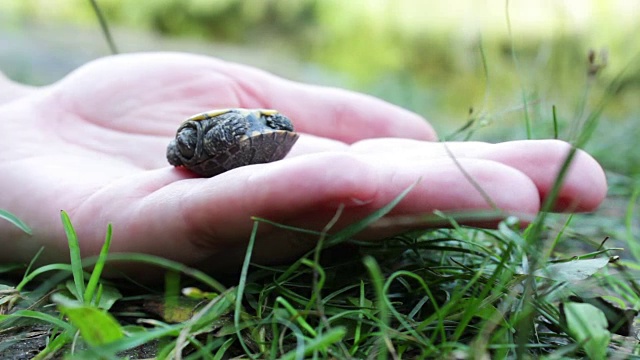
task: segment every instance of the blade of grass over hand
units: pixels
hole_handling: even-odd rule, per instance
[[[526,222],[533,222],[534,216],[530,214],[511,212],[506,212],[500,209],[495,210],[487,209],[482,210],[458,211],[435,211],[431,214],[407,215],[388,216],[378,220],[369,227],[372,229],[383,229],[390,226],[404,225],[412,227],[422,227],[427,228],[446,227],[451,226],[452,220],[459,223],[482,222],[498,222],[509,217],[513,217]]]
[[[361,220],[353,224],[346,227],[337,233],[331,236],[327,239],[325,247],[329,247],[342,242],[352,237],[363,230],[376,221],[380,219],[391,211],[399,202],[405,198],[408,194],[421,180],[421,178],[418,179],[399,194],[399,195],[386,205],[367,216]]]
[[[461,134],[467,130],[471,129],[468,134],[465,138],[470,138],[474,131],[471,127],[476,123],[477,119],[473,114],[473,109],[470,109],[469,114],[469,119],[459,128],[454,130],[443,138],[443,142],[452,141],[460,134]]]
[[[29,226],[28,226],[20,219],[11,213],[5,210],[1,209],[0,210],[0,219],[3,219],[7,221],[17,227],[25,233],[29,235],[32,235],[32,231]]]
[[[105,237],[105,241],[102,247],[88,283],[84,295],[84,303],[90,303],[94,297],[95,290],[98,283],[106,262],[107,257],[111,242],[112,234],[112,225],[108,224],[107,228],[107,232]]]
[[[85,293],[84,274],[79,243],[75,230],[72,225],[68,215],[64,210],[60,212],[63,225],[67,238],[70,252],[71,268],[76,289],[76,293],[80,296]]]
[[[487,204],[496,212],[500,212],[500,209],[487,193],[464,168],[450,149],[446,143],[443,143],[445,151],[446,151],[449,158],[453,161],[455,165],[461,172],[465,178],[481,195]]]
[[[359,221],[353,224],[348,226],[337,233],[328,237],[325,241],[325,248],[329,247],[349,239],[354,235],[363,230],[374,223],[379,220],[391,211],[421,180],[420,178],[404,190],[388,204]],[[313,252],[318,251],[314,249],[287,268],[287,270],[278,277],[277,282],[281,282],[290,277],[302,264],[302,260]],[[318,236],[322,236],[323,232],[314,232],[311,234],[317,234]]]
[[[280,229],[297,232],[310,235],[320,236],[321,232],[313,230],[310,230],[278,223],[261,217],[252,216],[251,219],[253,221],[257,221],[265,223],[271,225]]]

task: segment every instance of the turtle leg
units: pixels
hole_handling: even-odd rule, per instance
[[[234,112],[230,112],[219,116],[221,118],[212,127],[206,130],[203,139],[203,148],[205,152],[213,156],[227,152],[229,148],[237,144],[239,138],[246,134],[248,129],[247,122],[243,115]]]
[[[170,164],[176,166],[185,165],[189,165],[192,159],[197,157],[201,150],[198,147],[198,140],[199,134],[202,132],[200,124],[194,122],[182,124],[177,133],[176,138],[171,141],[167,148],[167,158]]]
[[[176,140],[174,138],[169,144],[167,148],[167,152],[166,156],[168,161],[171,165],[178,166],[184,165],[179,155],[179,153]]]

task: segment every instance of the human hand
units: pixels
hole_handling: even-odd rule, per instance
[[[345,208],[334,231],[385,205],[412,184],[416,185],[390,215],[415,215],[441,211],[490,210],[494,204],[506,213],[536,214],[570,146],[560,141],[521,141],[498,144],[474,143],[436,143],[434,130],[418,116],[376,99],[343,91],[293,83],[247,67],[198,56],[166,53],[125,55],[105,58],[88,64],[52,86],[24,90],[0,107],[0,189],[0,207],[11,211],[33,228],[34,234],[29,237],[5,222],[0,222],[1,261],[28,261],[42,245],[46,247],[42,261],[59,261],[68,258],[68,249],[58,210],[68,211],[79,237],[84,256],[97,254],[102,244],[107,223],[113,223],[112,252],[142,252],[158,255],[209,270],[233,270],[240,262],[253,225],[251,215],[290,225],[319,230],[332,218],[341,203]],[[206,180],[166,164],[165,149],[181,121],[190,115],[215,108],[275,108],[290,117],[301,136],[288,157],[279,162],[241,167]],[[594,209],[605,197],[606,183],[601,167],[589,156],[579,151],[560,194],[556,210],[588,211]],[[313,247],[314,243],[301,241],[289,233],[264,224],[260,228],[253,259],[264,264],[287,260]],[[410,224],[363,232],[362,238],[371,239],[408,229]],[[484,195],[466,178],[465,171],[483,191]],[[456,165],[448,151],[456,156]]]

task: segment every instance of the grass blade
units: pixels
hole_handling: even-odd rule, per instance
[[[102,31],[108,44],[110,50],[113,55],[118,54],[119,52],[114,41],[112,37],[105,17],[99,6],[95,0],[90,0],[90,2],[99,22]]]
[[[327,239],[325,247],[329,247],[336,244],[344,241],[352,237],[356,234],[363,230],[376,221],[380,219],[391,211],[400,201],[404,199],[407,195],[422,179],[419,179],[404,190],[395,198],[385,206],[375,211],[361,220],[353,224],[346,227],[337,233],[331,236]]]
[[[65,331],[73,331],[73,326],[60,319],[59,318],[42,312],[30,310],[20,310],[8,315],[0,315],[0,322],[10,319],[17,318],[29,318],[38,320],[42,322],[50,324],[59,328]]]
[[[68,241],[71,263],[71,268],[76,289],[76,294],[81,297],[85,293],[84,274],[78,238],[68,215],[65,211],[61,211],[61,217],[63,225]]]
[[[254,358],[253,354],[246,344],[242,336],[240,322],[242,310],[242,304],[243,296],[246,285],[248,271],[252,253],[256,238],[259,222],[254,220],[254,224],[247,248],[244,261],[242,266],[239,283],[237,288],[236,301],[234,313],[234,323],[236,330],[236,334],[240,344],[245,352],[250,358]]]
[[[108,253],[110,247],[112,235],[112,226],[110,223],[107,227],[107,232],[105,237],[105,241],[101,250],[84,293],[84,303],[90,303],[94,297],[95,290],[105,265],[107,259]]]
[[[0,219],[3,219],[14,225],[27,234],[32,235],[32,230],[20,219],[11,213],[5,210],[1,209],[0,210]]]
[[[325,349],[330,345],[340,341],[345,337],[346,333],[346,329],[338,327],[328,331],[321,336],[314,338],[306,343],[304,350],[304,355],[308,355],[315,351],[319,351]],[[290,360],[297,359],[298,351],[299,350],[295,349],[290,351],[281,357],[281,359],[286,360]]]
[[[148,254],[140,253],[117,253],[115,254],[108,254],[107,261],[118,261],[135,262],[143,264],[147,264],[157,266],[161,268],[178,272],[191,277],[196,280],[197,280],[221,293],[226,292],[226,287],[207,274],[199,270],[187,266],[181,263],[164,258]],[[90,259],[85,261],[85,265],[90,265],[97,260],[95,259]]]
[[[391,344],[388,333],[389,319],[389,311],[386,305],[386,301],[384,289],[384,279],[379,265],[373,257],[368,256],[363,259],[364,264],[368,271],[374,287],[376,295],[376,307],[379,312],[379,320],[380,336],[378,340],[378,360],[382,360],[387,359],[389,351],[392,351]]]

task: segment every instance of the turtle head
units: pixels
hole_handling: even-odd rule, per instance
[[[264,121],[266,126],[272,129],[277,130],[294,131],[293,125],[290,120],[290,119],[278,112],[274,110],[260,110],[260,116]]]

